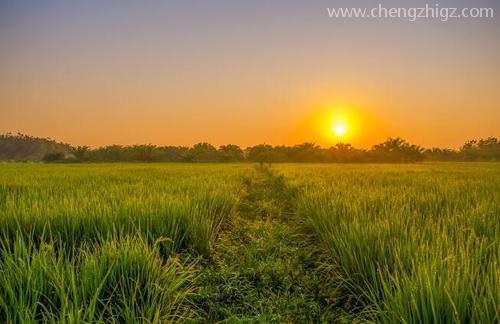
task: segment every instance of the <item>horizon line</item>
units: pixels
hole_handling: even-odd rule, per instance
[[[396,136],[389,136],[383,141],[372,145],[368,147],[359,147],[355,146],[350,143],[340,141],[329,146],[323,146],[312,141],[308,141],[292,144],[271,144],[265,142],[246,146],[235,144],[230,142],[219,145],[214,145],[207,141],[200,141],[189,145],[171,144],[154,144],[150,142],[148,143],[120,144],[116,143],[91,146],[93,145],[78,145],[67,142],[61,141],[51,137],[42,137],[34,135],[25,134],[20,132],[14,133],[8,132],[6,133],[1,133],[0,137],[6,136],[19,137],[30,137],[30,138],[47,140],[58,144],[67,145],[71,147],[87,147],[92,150],[102,148],[113,146],[127,147],[151,145],[157,147],[180,147],[191,148],[198,144],[202,144],[205,143],[210,145],[217,149],[227,145],[235,145],[244,150],[261,145],[268,145],[272,147],[294,147],[306,144],[312,144],[322,149],[328,149],[336,146],[340,144],[348,145],[355,149],[362,150],[368,150],[391,139],[400,139],[408,143],[408,144],[417,146],[423,149],[433,149],[450,150],[455,151],[460,150],[463,145],[470,142],[485,140],[493,138],[496,139],[500,139],[493,135],[466,140],[459,148],[440,147],[436,146],[428,147],[413,143],[402,137]]]

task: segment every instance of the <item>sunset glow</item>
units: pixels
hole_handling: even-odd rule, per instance
[[[102,146],[114,144],[131,145],[141,143],[164,145],[190,145],[205,141],[217,145],[232,143],[245,147],[261,143],[293,145],[309,141],[328,147],[339,140],[367,149],[391,136],[399,136],[422,146],[458,148],[468,139],[499,135],[500,113],[497,87],[500,82],[499,63],[498,20],[488,20],[404,25],[398,20],[331,20],[325,9],[328,3],[274,1],[265,6],[257,6],[250,2],[199,2],[194,8],[186,1],[160,1],[147,4],[126,0],[120,2],[91,0],[65,4],[49,0],[48,4],[13,1],[0,4],[1,40],[3,46],[0,57],[0,133],[22,133],[51,138],[76,145]],[[321,114],[321,118],[309,118]]]
[[[338,124],[334,124],[332,128],[333,132],[336,136],[340,137],[346,134],[347,130],[347,126],[344,124],[340,124],[340,123]]]

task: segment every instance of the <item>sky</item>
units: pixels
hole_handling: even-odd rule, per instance
[[[365,148],[396,135],[424,147],[457,148],[467,140],[491,136],[500,137],[500,7],[496,0],[386,1],[323,1],[265,0],[245,1],[90,0],[80,1],[1,0],[0,5],[0,133],[21,133],[54,139],[71,144],[97,146],[116,144],[192,145],[198,142],[208,142],[217,145],[232,143],[245,147],[261,143],[291,145],[310,141],[326,147],[341,141]],[[443,22],[438,19],[423,19],[411,22],[407,19],[329,19],[327,7],[377,7],[380,2],[385,7],[420,7],[427,3],[444,7],[493,7],[496,18],[458,19]],[[340,139],[332,134],[331,125],[336,119],[347,125],[347,134]]]

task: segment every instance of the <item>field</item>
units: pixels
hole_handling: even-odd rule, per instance
[[[500,165],[493,163],[445,163],[400,165],[378,164],[278,164],[270,166],[241,163],[236,164],[23,164],[5,163],[0,166],[0,322],[27,322],[220,322],[313,322],[490,323],[499,322]]]

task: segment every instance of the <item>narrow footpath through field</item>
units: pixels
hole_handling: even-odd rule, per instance
[[[324,269],[319,270],[317,251],[307,240],[297,234],[293,224],[293,216],[298,190],[287,183],[283,176],[275,174],[269,167],[260,167],[244,178],[244,189],[238,215],[229,228],[225,230],[219,239],[214,259],[207,263],[201,272],[201,287],[194,302],[199,309],[200,321],[207,322],[302,322],[324,322],[339,321],[339,310],[333,308],[336,292],[329,283],[330,277]]]

